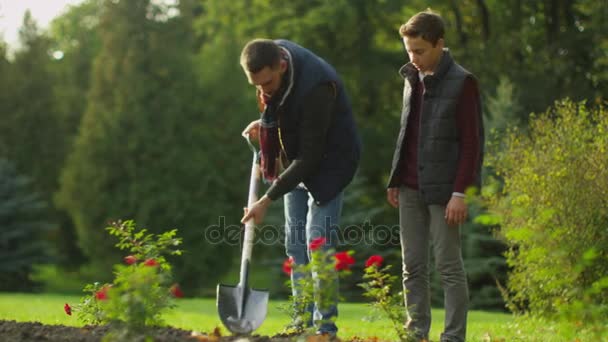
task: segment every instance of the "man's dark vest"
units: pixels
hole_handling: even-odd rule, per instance
[[[299,118],[302,113],[302,105],[306,95],[317,85],[325,83],[333,83],[335,87],[336,99],[331,123],[328,132],[323,158],[316,172],[303,181],[305,185],[317,204],[323,204],[331,200],[351,182],[357,169],[360,157],[361,143],[357,133],[350,103],[341,80],[332,66],[308,50],[292,42],[285,40],[276,40],[277,44],[287,50],[291,57],[291,64],[293,75],[293,86],[286,100],[279,110],[279,126],[282,144],[289,161],[296,159],[299,148],[298,144],[299,130]]]
[[[446,48],[434,74],[425,76],[423,80],[425,89],[420,120],[418,147],[418,160],[417,164],[419,193],[427,204],[438,204],[445,205],[451,198],[456,177],[459,159],[460,139],[456,121],[456,110],[465,79],[474,76],[455,62]],[[391,172],[388,187],[399,187],[398,171],[410,108],[412,89],[418,76],[418,70],[409,63],[400,69],[400,73],[405,79],[404,85],[403,108],[401,118],[401,126],[393,159]],[[480,117],[480,155],[475,186],[480,187],[481,183],[481,169],[484,140],[480,98],[477,98]]]

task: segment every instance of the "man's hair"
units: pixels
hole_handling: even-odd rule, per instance
[[[404,24],[400,27],[399,32],[402,37],[414,38],[419,37],[429,42],[434,46],[437,44],[438,40],[444,38],[445,28],[444,22],[441,16],[429,9],[418,13],[412,17]]]
[[[241,53],[240,62],[243,68],[250,73],[256,73],[266,67],[270,67],[273,68],[278,65],[281,57],[281,49],[275,41],[268,39],[254,39],[246,44]]]

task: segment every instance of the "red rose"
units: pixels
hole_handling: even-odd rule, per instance
[[[326,240],[326,238],[324,237],[320,237],[313,239],[310,243],[309,250],[314,251],[318,250],[321,246],[325,244]]]
[[[285,274],[290,275],[291,275],[292,271],[293,264],[294,262],[293,257],[288,257],[283,263],[282,269]]]
[[[179,298],[183,298],[184,296],[184,294],[178,284],[171,285],[170,292],[174,297]]]
[[[158,263],[155,259],[151,258],[149,259],[147,259],[144,263],[144,265],[153,267],[158,265]]]
[[[67,302],[64,306],[64,310],[67,315],[72,315],[72,313],[70,305]]]
[[[135,256],[131,255],[124,257],[124,262],[129,265],[131,265],[137,262],[137,258]]]
[[[95,293],[95,298],[98,300],[107,300],[108,298],[107,292],[109,287],[107,286],[105,286]]]
[[[336,260],[335,269],[339,271],[344,270],[349,270],[350,266],[354,264],[355,262],[354,258],[347,252],[339,252],[334,255],[334,256]]]
[[[383,261],[384,261],[382,256],[378,255],[373,255],[369,257],[366,262],[365,265],[366,268],[369,267],[373,266],[378,267],[378,268],[382,266]]]

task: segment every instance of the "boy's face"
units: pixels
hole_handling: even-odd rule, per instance
[[[409,37],[405,36],[403,40],[406,51],[412,64],[423,74],[432,74],[440,59],[443,51],[444,43],[444,39],[439,39],[435,45],[426,40],[421,37]]]
[[[253,85],[265,95],[269,97],[273,95],[280,89],[282,77],[287,68],[287,63],[283,60],[281,60],[278,66],[272,67],[265,67],[256,73],[252,73],[246,70],[245,70],[249,83]]]

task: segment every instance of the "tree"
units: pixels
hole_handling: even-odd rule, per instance
[[[100,25],[101,49],[94,62],[91,88],[86,109],[74,147],[63,173],[58,201],[70,214],[76,225],[79,244],[95,268],[109,276],[112,264],[120,258],[112,249],[113,242],[105,238],[103,228],[108,220],[133,219],[156,233],[177,227],[184,239],[185,256],[177,261],[175,273],[186,290],[213,284],[226,269],[231,251],[204,240],[205,226],[217,222],[217,217],[223,214],[222,205],[227,202],[224,194],[217,190],[223,188],[222,172],[229,166],[218,163],[215,155],[206,154],[205,148],[222,142],[212,140],[215,131],[222,130],[220,125],[209,126],[199,108],[203,108],[198,84],[192,72],[192,41],[189,35],[189,23],[167,7],[157,6],[146,0],[104,2]]]
[[[99,21],[98,14],[102,8],[101,0],[88,0],[78,5],[70,6],[68,11],[52,21],[49,34],[52,40],[50,48],[55,60],[52,71],[57,80],[53,91],[56,101],[58,114],[65,135],[56,138],[65,142],[61,145],[66,146],[66,151],[70,150],[80,122],[86,108],[86,99],[90,86],[90,81],[93,62],[100,48],[100,41],[98,29]]]
[[[7,47],[4,41],[0,41],[0,113],[2,113],[3,120],[0,120],[0,133],[10,132],[10,123],[13,121],[7,119],[12,108],[13,90],[15,89],[11,86],[12,82],[12,67],[6,56],[7,52]],[[0,137],[0,156],[5,156],[8,154],[9,146],[13,146],[8,139]]]
[[[6,157],[13,161],[18,171],[29,174],[32,179],[34,189],[39,192],[47,202],[57,187],[58,174],[63,160],[62,155],[65,147],[57,141],[57,136],[61,136],[60,120],[58,120],[54,97],[52,92],[54,80],[51,70],[51,59],[49,55],[50,40],[40,32],[30,13],[26,12],[19,34],[21,44],[21,48],[16,51],[12,65],[13,73],[12,85],[14,97],[10,108],[3,119],[7,123],[5,132],[1,132],[2,138],[9,146]]]
[[[57,121],[60,126],[61,134],[57,134],[55,146],[61,153],[62,162],[58,167],[62,169],[66,158],[73,145],[74,140],[77,134],[79,125],[87,104],[86,98],[90,88],[90,78],[93,61],[100,48],[100,42],[98,30],[98,14],[101,8],[101,0],[88,0],[80,4],[71,6],[68,11],[53,20],[49,32],[51,40],[50,48],[54,61],[51,70],[56,81],[52,92],[55,100]],[[84,263],[84,257],[82,251],[78,248],[75,228],[71,219],[66,211],[58,208],[53,197],[53,219],[57,224],[57,228],[52,235],[53,242],[55,246],[56,261],[61,266],[74,269]]]
[[[64,109],[61,104],[65,102],[60,89],[68,88],[67,84],[73,84],[60,76],[62,66],[57,59],[57,55],[52,53],[54,41],[40,30],[29,12],[26,12],[20,32],[20,47],[16,49],[11,62],[3,62],[2,80],[8,82],[2,96],[7,96],[6,101],[2,101],[4,107],[0,127],[0,155],[13,161],[18,171],[31,177],[32,187],[48,205],[46,209],[46,219],[54,224],[47,237],[54,242],[55,260],[63,264],[68,264],[81,259],[73,243],[74,239],[69,222],[65,222],[65,214],[57,210],[53,204],[53,195],[57,191],[59,174],[75,130],[73,122],[78,118],[75,108]]]
[[[58,101],[54,92],[57,88],[56,64],[51,55],[52,40],[39,30],[30,13],[26,12],[19,34],[20,46],[15,52],[10,63],[5,60],[2,64],[3,96],[7,96],[2,102],[2,119],[0,123],[0,156],[11,160],[19,173],[28,175],[31,180],[32,191],[36,191],[46,203],[51,204],[45,208],[45,219],[55,225],[48,232],[47,238],[62,246],[54,251],[56,255],[71,251],[71,236],[62,235],[63,225],[57,225],[61,220],[61,213],[56,210],[52,204],[53,195],[58,186],[58,179],[68,147],[66,137],[70,135],[65,125],[66,121],[58,109]],[[60,257],[59,261],[70,259]]]
[[[14,165],[4,159],[0,159],[0,291],[24,291],[31,290],[34,285],[29,277],[33,264],[48,263],[48,246],[45,240],[45,235],[51,226],[43,218],[46,203],[36,194],[32,191],[30,179],[18,174]]]

